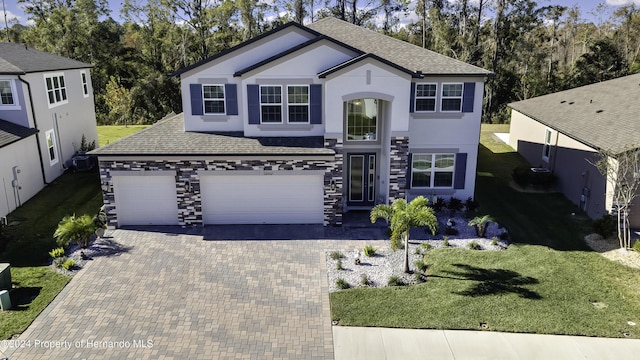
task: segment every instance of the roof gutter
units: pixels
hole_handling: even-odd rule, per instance
[[[29,98],[30,107],[34,124],[34,126],[37,131],[35,134],[36,135],[36,139],[38,152],[41,171],[42,178],[44,185],[48,185],[46,178],[41,146],[40,140],[39,131],[36,119],[36,115],[34,107],[32,93],[30,83],[25,80],[18,74],[18,79],[27,86]]]

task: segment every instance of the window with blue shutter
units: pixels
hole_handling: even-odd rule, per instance
[[[203,115],[203,107],[202,84],[190,84],[190,91],[191,113],[193,115]]]
[[[226,115],[238,115],[237,84],[225,84],[225,93]]]
[[[466,172],[467,158],[467,153],[456,153],[455,165],[454,184],[454,189],[465,189]]]
[[[463,103],[462,108],[462,112],[473,112],[474,102],[475,86],[475,82],[465,82],[464,85]]]
[[[322,85],[318,84],[310,84],[310,124],[322,124]]]
[[[247,84],[247,93],[248,115],[248,124],[260,124],[260,106],[259,89],[259,85],[255,84]]]

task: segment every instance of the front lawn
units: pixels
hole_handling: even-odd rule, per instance
[[[438,249],[430,251],[427,283],[406,287],[367,289],[353,289],[330,293],[332,318],[341,325],[416,328],[491,330],[513,332],[640,338],[640,331],[627,322],[640,323],[640,270],[631,269],[605,259],[598,254],[587,250],[581,237],[590,231],[590,221],[559,194],[521,194],[507,186],[511,170],[523,161],[512,149],[496,140],[491,134],[492,127],[483,126],[478,167],[477,198],[481,205],[481,213],[488,213],[508,229],[515,244],[501,252],[458,249]]]
[[[119,139],[137,132],[150,126],[148,125],[129,125],[125,126],[121,125],[105,125],[101,126],[98,126],[98,134],[99,146],[103,146]]]

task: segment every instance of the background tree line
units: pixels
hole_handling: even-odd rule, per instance
[[[92,76],[99,124],[151,124],[168,113],[181,111],[179,79],[167,76],[171,72],[199,61],[289,21],[308,23],[323,17],[333,16],[490,70],[496,75],[487,81],[483,122],[508,122],[507,103],[617,77],[640,71],[640,9],[633,5],[619,7],[609,14],[605,5],[600,5],[592,14],[594,21],[584,20],[578,7],[540,6],[533,0],[421,0],[409,2],[405,0],[277,0],[268,2],[253,0],[124,0],[119,22],[114,20],[105,0],[19,0],[33,26],[14,24],[9,31],[10,41],[22,42],[39,49],[93,64]],[[407,24],[400,24],[400,18],[413,19]]]

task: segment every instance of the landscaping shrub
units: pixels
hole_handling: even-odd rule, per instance
[[[485,216],[478,216],[469,221],[468,226],[470,226],[474,227],[477,236],[485,238],[486,234],[486,230],[489,224],[493,222],[494,222],[494,220],[491,216],[487,215],[483,215]]]
[[[374,247],[370,245],[366,245],[364,248],[364,252],[365,256],[370,257],[376,256],[375,255],[376,251]]]
[[[60,221],[54,234],[57,244],[62,247],[67,247],[71,241],[76,241],[80,247],[86,248],[89,244],[90,237],[96,231],[96,226],[94,222],[94,218],[88,215],[76,216],[75,214],[70,216],[66,216]]]
[[[443,245],[444,247],[448,247],[450,246],[449,241],[449,240],[448,236],[444,236],[443,241]]]
[[[342,261],[341,259],[338,259],[336,265],[336,269],[339,270],[343,270],[343,266]]]
[[[432,245],[428,243],[422,243],[421,242],[420,247],[426,251],[427,251],[431,249],[432,249]]]
[[[404,284],[404,283],[400,277],[394,275],[390,277],[389,276],[388,283],[387,281],[388,286],[403,286]]]
[[[491,245],[495,246],[498,245],[498,239],[495,235],[492,239]]]
[[[334,260],[337,260],[342,258],[344,256],[338,251],[332,251],[330,254],[330,258]]]
[[[470,213],[471,213],[477,210],[479,206],[479,205],[478,201],[474,200],[473,198],[469,197],[465,202],[465,207],[467,212]]]
[[[414,278],[417,284],[418,283],[422,283],[426,281],[426,275],[423,274],[419,272],[415,272],[417,273],[414,273]]]
[[[468,248],[472,250],[481,250],[481,246],[474,240],[468,244]]]
[[[366,286],[368,286],[370,282],[366,274],[362,273],[364,274],[361,274],[361,285]]]
[[[63,256],[62,257],[54,258],[53,263],[54,266],[57,267],[62,267],[63,264],[68,260],[67,257]]]
[[[435,212],[439,212],[444,208],[446,207],[446,202],[444,198],[438,197],[436,201],[432,205]]]
[[[447,205],[448,209],[450,210],[451,214],[453,214],[459,211],[463,208],[463,204],[461,200],[457,198],[453,197],[451,197]]]
[[[76,266],[76,262],[72,259],[68,259],[62,263],[61,267],[65,269],[66,270],[70,270],[72,269]]]
[[[60,247],[52,250],[49,252],[50,256],[55,259],[58,258],[65,256],[65,252],[64,248]]]
[[[636,240],[633,246],[633,249],[638,252],[640,252],[640,240]]]
[[[340,289],[347,289],[351,287],[349,283],[345,280],[342,278],[338,278],[336,282],[336,286]]]
[[[427,267],[427,265],[424,260],[416,260],[414,263],[415,268],[419,271],[423,272],[426,271]]]
[[[593,228],[594,232],[600,235],[604,238],[607,238],[616,233],[617,222],[615,218],[611,215],[605,214],[601,218],[594,220],[593,224]]]

